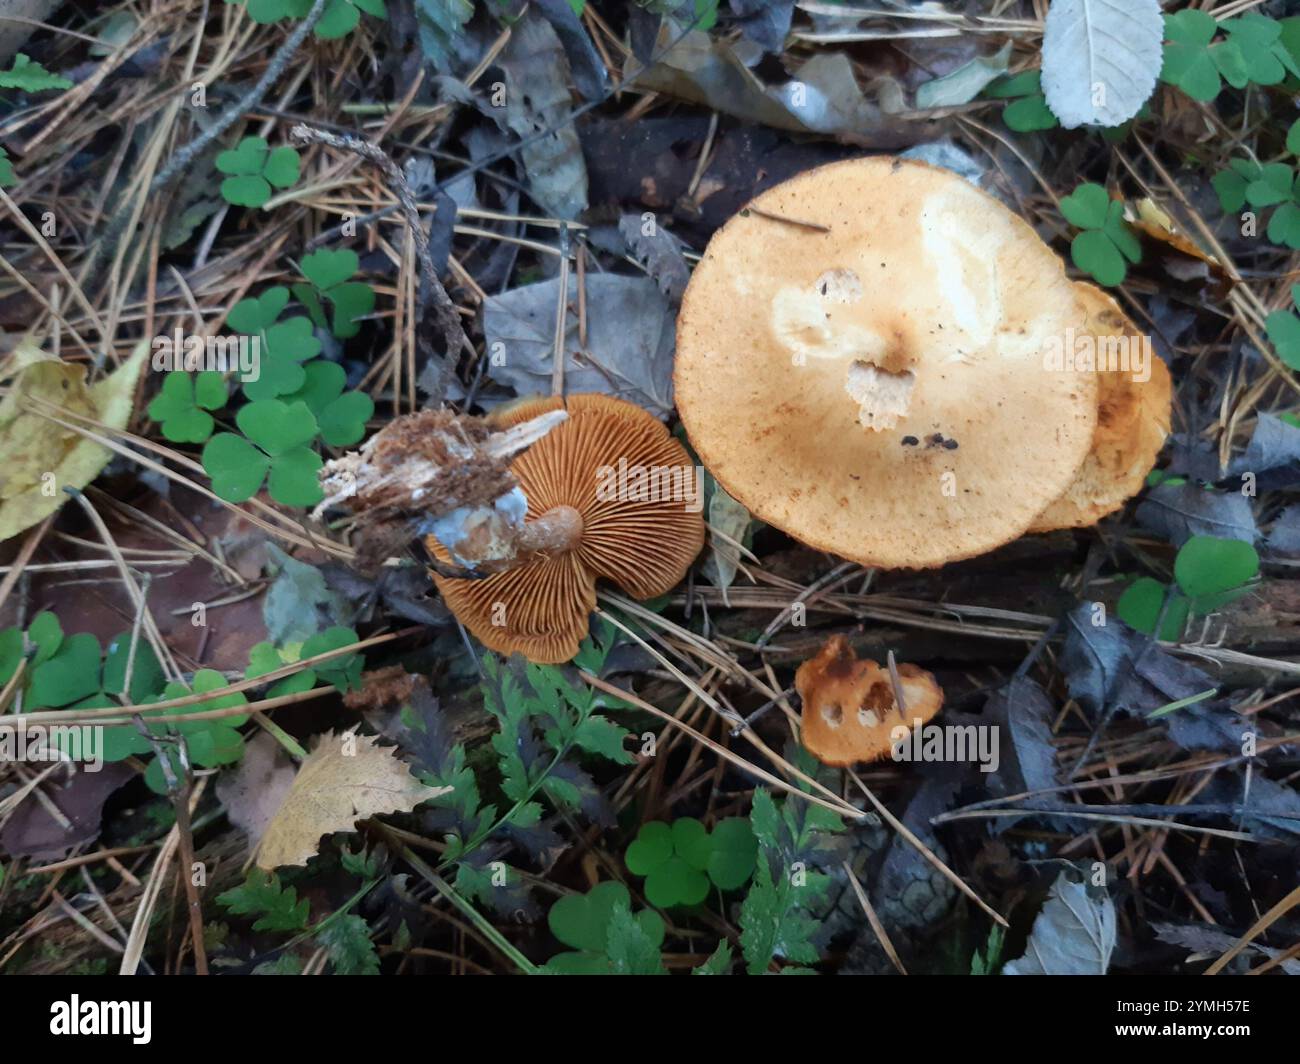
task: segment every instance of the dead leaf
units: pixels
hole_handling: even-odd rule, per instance
[[[411,811],[419,803],[450,792],[450,787],[430,788],[413,778],[405,764],[395,758],[395,748],[379,747],[373,737],[329,732],[322,736],[317,747],[303,763],[284,800],[266,827],[254,857],[258,867],[268,870],[287,865],[304,865],[319,852],[319,841],[323,835],[352,831],[356,822],[383,813]]]
[[[661,417],[672,410],[672,369],[675,344],[675,312],[651,278],[598,274],[585,277],[587,305],[601,307],[601,314],[588,315],[586,348],[579,346],[578,314],[572,311],[566,315],[566,390],[571,393],[599,392],[637,403]],[[518,395],[550,394],[559,281],[553,280],[520,287],[489,298],[484,307],[484,326],[490,358],[488,372],[493,379],[514,389]],[[577,308],[577,279],[570,276],[568,291],[570,308]]]
[[[0,404],[0,451],[5,460],[0,472],[0,542],[38,523],[68,500],[64,488],[81,489],[93,481],[112,457],[112,451],[27,409],[24,404],[33,400],[43,401],[114,428],[124,428],[131,416],[136,383],[149,351],[148,341],[142,341],[127,361],[110,376],[86,388],[84,367],[30,355],[12,388]]]
[[[229,771],[223,773],[215,789],[231,821],[248,836],[250,849],[255,849],[292,788],[295,778],[294,765],[282,746],[270,733],[262,732],[246,744],[243,759]]]

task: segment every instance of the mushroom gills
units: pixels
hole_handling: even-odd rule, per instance
[[[857,422],[864,428],[875,431],[892,429],[909,411],[911,394],[915,383],[915,374],[908,370],[893,372],[880,368],[873,364],[859,359],[850,363],[845,382],[845,390],[853,401],[858,404]]]

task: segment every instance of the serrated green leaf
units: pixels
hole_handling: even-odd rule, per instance
[[[72,88],[74,83],[66,78],[52,73],[38,62],[32,60],[22,52],[15,54],[11,68],[7,71],[0,71],[0,88],[9,88],[27,92],[36,92],[54,89],[65,89]]]
[[[274,931],[300,931],[306,928],[309,916],[309,903],[306,898],[299,901],[294,887],[282,887],[277,876],[252,867],[247,873],[243,884],[217,896],[218,903],[237,915],[257,915],[258,919],[253,925],[253,930]]]

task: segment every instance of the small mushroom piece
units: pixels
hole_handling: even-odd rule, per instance
[[[478,580],[432,575],[446,603],[459,620],[488,648],[507,655],[517,652],[540,664],[570,661],[588,631],[589,615],[596,607],[596,579],[607,578],[638,600],[664,594],[680,582],[704,544],[704,531],[699,484],[691,456],[655,417],[632,403],[602,395],[583,394],[560,398],[527,400],[493,416],[494,425],[505,429],[556,409],[567,408],[569,419],[535,442],[509,467],[528,503],[522,536],[529,556],[515,567]],[[450,558],[445,546],[431,535],[425,545],[439,561]]]
[[[930,673],[908,663],[896,666],[904,704],[900,712],[889,670],[868,659],[858,659],[844,635],[833,635],[815,657],[802,663],[796,673],[796,688],[802,700],[801,738],[804,746],[823,764],[839,768],[889,757],[899,738],[932,719],[942,707],[944,693]]]
[[[686,290],[678,322],[674,385],[678,409],[695,451],[728,492],[756,516],[810,545],[869,566],[925,569],[988,551],[1019,536],[1070,483],[1090,446],[1097,417],[1096,375],[1052,371],[1044,356],[1081,314],[1063,263],[1022,218],[950,171],[889,157],[871,157],[818,166],[764,192],[714,234]]]
[[[1172,385],[1169,371],[1147,337],[1124,313],[1111,297],[1091,284],[1076,282],[1075,287],[1085,310],[1085,324],[1078,337],[1096,358],[1099,387],[1099,412],[1091,449],[1064,494],[1049,505],[1030,527],[1032,533],[1090,526],[1116,510],[1141,489],[1165,441],[1170,426]]]

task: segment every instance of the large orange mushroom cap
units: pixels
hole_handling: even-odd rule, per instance
[[[1085,315],[1079,333],[1091,341],[1099,362],[1105,359],[1107,366],[1098,365],[1098,419],[1091,448],[1067,490],[1036,518],[1029,531],[1038,532],[1090,526],[1119,508],[1142,487],[1161,450],[1170,427],[1172,386],[1170,373],[1144,333],[1125,314],[1113,298],[1089,283],[1074,283]],[[1143,352],[1141,370],[1133,358],[1137,351]]]
[[[704,544],[704,523],[695,489],[695,470],[689,454],[656,418],[635,404],[603,395],[583,394],[569,397],[527,400],[497,414],[493,420],[504,429],[561,407],[567,409],[570,418],[517,458],[510,467],[528,501],[528,523],[570,507],[582,524],[573,542],[552,550],[540,550],[521,565],[479,580],[432,576],[449,608],[480,641],[499,654],[521,653],[536,663],[557,663],[571,660],[588,630],[589,616],[596,606],[595,582],[604,576],[638,600],[664,594],[680,582]],[[432,537],[426,538],[428,549],[442,561],[450,554]],[[638,469],[657,472],[654,480],[636,479]],[[664,491],[675,486],[684,492]]]
[[[900,159],[873,156],[811,169],[762,193],[714,234],[686,290],[678,320],[674,389],[680,417],[701,460],[730,494],[759,518],[814,547],[882,568],[927,568],[984,553],[1017,537],[1068,486],[1089,449],[1097,416],[1097,375],[1054,371],[1044,357],[1080,316],[1077,298],[1060,259],[1019,216],[954,173]]]

